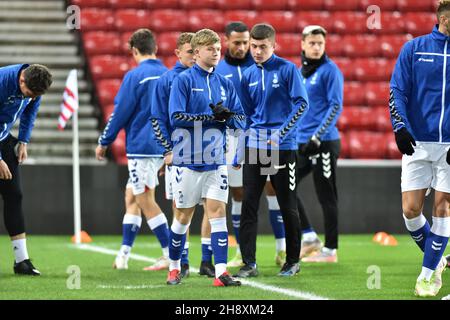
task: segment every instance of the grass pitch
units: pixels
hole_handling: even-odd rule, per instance
[[[418,248],[408,236],[397,236],[398,247],[385,247],[371,242],[372,235],[346,235],[340,237],[339,262],[335,264],[320,264],[302,263],[300,272],[297,276],[289,278],[281,278],[276,275],[279,270],[274,261],[275,244],[272,236],[258,236],[257,258],[260,277],[250,279],[240,288],[216,288],[212,286],[212,279],[199,276],[194,272],[178,286],[167,286],[165,283],[167,271],[154,272],[141,270],[161,254],[155,237],[143,234],[137,238],[133,252],[135,259],[129,259],[129,270],[112,270],[115,251],[120,247],[121,236],[93,236],[94,242],[81,249],[71,244],[69,236],[28,236],[28,247],[33,263],[43,273],[41,277],[32,277],[15,276],[12,269],[13,257],[9,239],[5,236],[0,237],[0,299],[107,299],[196,300],[287,300],[319,298],[330,299],[416,299],[413,293],[416,278],[420,272],[422,255]],[[194,269],[198,268],[200,263],[201,250],[199,237],[192,236],[190,240],[190,266]],[[444,284],[436,300],[450,294],[450,272],[446,271],[443,276]],[[235,249],[230,247],[229,257],[233,257]]]

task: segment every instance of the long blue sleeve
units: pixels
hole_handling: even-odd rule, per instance
[[[248,82],[246,77],[242,77],[242,79],[240,83],[241,87],[241,100],[240,98],[241,105],[246,116],[246,120],[245,129],[249,129],[251,124],[251,116],[254,111],[253,109],[252,111],[252,103],[251,98],[248,91]]]
[[[294,107],[287,119],[280,128],[278,139],[275,138],[274,140],[277,144],[281,144],[286,137],[293,132],[295,132],[296,125],[300,119],[303,114],[308,110],[308,98],[306,90],[301,78],[300,74],[295,65],[291,65],[288,70],[288,75],[289,95],[294,106]]]
[[[188,86],[187,82],[182,80],[182,76],[176,78],[172,84],[172,89],[170,95],[169,103],[169,107],[170,121],[173,128],[181,127],[192,128],[196,121],[200,121],[204,124],[210,124],[214,123],[214,119],[212,113],[204,113],[200,114],[190,113],[186,109],[188,105],[188,94],[191,89]]]
[[[169,110],[168,110],[170,94],[170,83],[166,77],[163,78],[160,78],[156,84],[155,91],[152,98],[151,109],[151,120],[153,129],[156,137],[158,141],[163,147],[165,149],[165,153],[170,152],[172,149]]]
[[[236,89],[235,89],[233,84],[230,80],[230,83],[228,87],[229,92],[231,93],[230,96],[228,104],[230,111],[234,112],[235,114],[234,116],[229,119],[228,119],[226,123],[229,128],[236,129],[245,129],[246,125],[246,118],[240,101],[238,97]]]
[[[31,137],[31,133],[34,126],[35,119],[36,119],[40,104],[41,100],[41,97],[38,97],[27,106],[22,114],[20,118],[20,122],[18,139],[22,142],[28,143]]]
[[[343,106],[343,93],[344,81],[342,73],[336,68],[332,68],[328,74],[326,80],[326,87],[328,106],[328,110],[322,122],[318,127],[314,133],[314,134],[318,139],[327,133],[329,129],[334,127],[338,120],[339,116],[342,112]]]
[[[137,100],[135,94],[136,91],[132,84],[130,71],[125,76],[118,93],[115,98],[114,105],[115,103],[114,109],[102,134],[99,139],[99,144],[105,146],[110,145],[116,138],[120,130],[124,128],[135,111],[137,107]]]
[[[411,60],[412,62],[413,42],[409,41],[403,46],[393,72],[390,84],[390,94],[389,107],[392,125],[395,132],[404,127],[409,127],[408,120],[406,116],[406,106],[408,102],[408,98],[411,93],[412,81],[411,77],[412,67]]]

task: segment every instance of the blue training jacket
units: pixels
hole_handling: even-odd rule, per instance
[[[171,124],[174,129],[172,140],[174,144],[173,153],[173,165],[187,167],[193,170],[200,171],[216,170],[220,165],[225,164],[224,151],[226,141],[225,136],[225,128],[240,129],[245,128],[245,116],[234,86],[232,82],[213,70],[209,73],[196,64],[191,68],[181,73],[173,82],[169,102],[169,112]],[[236,114],[225,122],[214,121],[212,111],[209,105],[219,103],[219,102]]]
[[[309,100],[309,110],[302,118],[299,123],[297,129],[297,143],[306,143],[314,135],[321,141],[339,140],[339,133],[336,124],[343,108],[343,93],[344,79],[342,73],[333,61],[327,58],[327,61],[320,66],[311,76],[305,79],[302,75],[303,81],[305,85]]]
[[[242,104],[247,117],[247,125],[250,130],[250,134],[247,145],[252,148],[267,149],[274,148],[266,142],[269,138],[278,144],[280,150],[297,150],[296,135],[296,125],[302,116],[308,108],[308,97],[300,74],[294,63],[274,55],[271,58],[261,65],[254,64],[245,71],[241,84],[242,88]]]
[[[422,36],[409,41],[403,46],[392,75],[389,105],[392,124],[395,132],[402,128],[406,127],[417,141],[426,142],[450,143],[450,47],[450,38],[439,31],[436,24],[431,34]]]
[[[115,107],[103,132],[99,139],[99,144],[105,146],[110,145],[115,139],[122,128],[125,128],[126,136],[126,146],[127,158],[132,159],[137,158],[162,157],[164,150],[158,143],[155,136],[150,122],[151,110],[151,99],[155,89],[156,82],[167,69],[159,59],[148,59],[143,61],[135,68],[126,73],[120,88],[114,100]]]
[[[5,140],[9,135],[11,129],[18,118],[20,118],[19,134],[18,139],[22,142],[28,143],[30,139],[31,134],[41,101],[41,96],[34,99],[24,97],[19,86],[19,80],[20,72],[29,66],[28,64],[17,64],[0,68],[0,141]]]
[[[178,61],[172,70],[170,70],[163,74],[159,80],[157,81],[155,91],[152,98],[151,111],[151,119],[154,132],[159,142],[167,153],[171,151],[173,147],[171,136],[173,129],[170,123],[169,110],[169,101],[173,80],[182,72],[188,69],[188,68]]]
[[[244,73],[247,68],[254,64],[254,61],[250,54],[247,54],[246,58],[242,60],[239,64],[233,64],[227,61],[227,58],[222,59],[219,63],[216,69],[216,72],[222,75],[233,82],[235,88],[240,99],[242,99],[241,92],[241,81]]]

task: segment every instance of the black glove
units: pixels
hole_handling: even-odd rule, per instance
[[[450,165],[450,148],[447,153],[446,160],[449,165]]]
[[[320,152],[320,148],[321,142],[317,137],[313,136],[307,143],[302,146],[300,151],[301,153],[302,154],[306,156],[312,156],[317,154]]]
[[[395,133],[395,138],[397,146],[399,150],[402,154],[411,155],[413,154],[415,150],[414,150],[413,146],[416,146],[416,143],[414,139],[411,134],[410,134],[406,128],[402,128],[396,132]]]
[[[213,112],[214,118],[217,121],[223,122],[227,120],[235,114],[236,113],[232,112],[226,107],[222,105],[223,102],[221,101],[215,105],[211,103],[210,105],[209,105]]]

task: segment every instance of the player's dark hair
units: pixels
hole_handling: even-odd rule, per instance
[[[42,65],[37,64],[33,64],[24,69],[23,75],[26,87],[30,90],[37,95],[41,95],[45,93],[51,85],[53,81],[52,79],[52,75],[47,67]]]
[[[440,0],[439,3],[437,10],[437,17],[439,22],[439,20],[441,15],[445,13],[443,12],[447,12],[450,11],[450,0]]]
[[[133,33],[129,40],[129,44],[130,48],[136,48],[140,54],[145,55],[149,55],[156,54],[156,41],[154,36],[152,32],[148,29],[140,29]]]
[[[226,25],[225,29],[225,33],[228,38],[230,36],[232,32],[242,33],[243,32],[249,31],[249,30],[248,26],[244,23],[240,21],[236,21],[238,22],[232,22]]]
[[[276,34],[275,30],[271,25],[262,23],[261,24],[257,24],[251,29],[250,36],[253,39],[257,40],[261,40],[268,39],[272,41],[275,41],[275,34]]]

